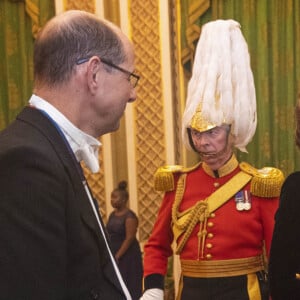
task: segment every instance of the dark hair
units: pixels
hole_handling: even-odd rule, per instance
[[[295,137],[295,142],[297,147],[300,148],[300,94],[298,94],[297,101],[295,108],[295,120],[296,124]]]
[[[114,63],[119,64],[125,61],[126,57],[122,41],[111,25],[92,14],[87,12],[70,10],[65,13],[50,20],[46,25],[39,33],[34,46],[34,75],[36,83],[45,83],[50,86],[66,82],[71,76],[78,59],[89,57],[96,55]]]
[[[120,181],[117,188],[116,187],[114,191],[116,191],[120,193],[121,197],[122,198],[126,200],[127,201],[129,197],[129,194],[127,190],[127,182],[125,181]]]

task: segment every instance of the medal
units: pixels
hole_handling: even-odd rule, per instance
[[[238,211],[249,210],[251,209],[251,196],[249,191],[247,190],[241,190],[243,191],[239,191],[235,196],[236,208]]]
[[[247,190],[245,191],[244,192],[245,196],[244,207],[245,210],[250,210],[251,208],[251,196],[249,191]]]
[[[243,191],[239,191],[235,196],[236,208],[239,212],[240,211],[244,210],[244,198]]]

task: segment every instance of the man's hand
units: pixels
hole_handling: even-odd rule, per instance
[[[163,300],[164,298],[164,291],[160,289],[156,288],[152,288],[145,291],[140,299],[141,300]]]

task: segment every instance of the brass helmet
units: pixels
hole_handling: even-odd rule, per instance
[[[250,58],[247,44],[241,32],[239,23],[233,20],[217,20],[208,23],[203,26],[196,50],[191,78],[188,85],[186,105],[182,122],[182,129],[183,141],[187,148],[192,150],[188,134],[189,128],[202,132],[224,124],[230,125],[231,134],[234,136],[234,146],[243,152],[247,152],[246,147],[253,137],[257,124],[255,87],[250,62]]]

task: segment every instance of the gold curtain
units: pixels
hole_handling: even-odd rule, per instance
[[[201,29],[200,18],[207,10],[210,6],[210,0],[181,0],[181,11],[182,21],[181,19],[182,29],[181,41],[182,47],[182,57],[181,59],[184,66],[188,63],[187,70],[191,68],[191,65],[193,61],[195,46],[200,34]]]
[[[248,146],[248,154],[237,153],[241,160],[246,160],[258,167],[269,166],[276,166],[283,170],[286,175],[295,170],[300,168],[300,158],[294,143],[294,110],[297,94],[300,88],[300,45],[297,40],[300,35],[300,29],[298,25],[300,20],[300,3],[296,0],[275,0],[271,1],[265,0],[249,0],[245,1],[235,0],[210,0],[210,6],[205,12],[198,15],[194,22],[194,27],[216,19],[235,19],[241,24],[243,33],[248,44],[251,58],[251,63],[256,87],[258,122],[257,130],[253,140]],[[188,40],[186,24],[190,26],[185,19],[182,23],[182,48],[186,49],[191,44]],[[181,58],[188,72],[193,62],[185,57]],[[181,0],[182,8],[186,17],[186,0]]]
[[[0,41],[1,45],[0,50],[0,107],[0,129],[4,128],[14,119],[17,114],[27,102],[32,92],[33,78],[33,47],[34,37],[41,26],[50,18],[55,15],[55,9],[54,0],[2,0],[0,3]]]

